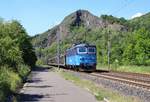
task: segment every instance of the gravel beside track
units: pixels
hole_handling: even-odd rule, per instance
[[[114,76],[119,77],[131,79],[138,80],[142,82],[150,84],[150,75],[142,74],[129,73],[123,72],[111,72],[107,73],[102,73],[100,74]]]
[[[107,88],[110,88],[114,90],[118,90],[117,91],[122,93],[126,95],[134,96],[138,97],[144,101],[142,102],[150,102],[150,91],[143,88],[138,87],[130,85],[115,81],[111,80],[98,77],[94,76],[93,76],[89,74],[78,72],[68,71],[71,73],[76,76],[81,78],[84,79],[90,80]]]
[[[136,78],[128,77],[128,75],[124,76],[119,75],[121,76],[116,75],[112,75],[111,73],[106,74],[102,73],[94,73],[90,74],[90,75],[103,78],[106,79],[117,81],[119,81],[119,82],[131,85],[138,87],[148,89],[146,90],[150,90],[150,85],[149,81],[142,80],[137,78],[136,80]]]

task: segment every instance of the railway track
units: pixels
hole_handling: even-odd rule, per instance
[[[139,88],[143,88],[149,91],[150,91],[150,75],[146,74],[133,73],[127,72],[108,71],[102,70],[98,70],[96,71],[91,73],[79,72],[80,73],[84,73],[84,74],[92,76],[98,78],[102,78],[115,81],[118,82],[129,85],[133,87]],[[68,69],[66,68],[62,65],[60,65],[60,67],[66,70]],[[59,65],[52,65],[56,67]],[[72,69],[71,71],[73,71]]]
[[[94,73],[103,75],[115,77],[129,80],[138,81],[138,82],[150,84],[150,75],[146,74],[130,73],[128,72],[116,72],[112,71],[114,72],[110,71],[109,73],[104,73],[94,72]]]
[[[115,75],[107,74],[100,73],[102,74],[94,73],[89,74],[98,78],[102,78],[111,80],[123,83],[123,84],[127,84],[131,86],[139,88],[143,88],[149,91],[150,91],[150,82],[149,81],[134,79],[136,78],[130,78],[126,76],[127,77],[121,76],[119,76],[119,77]]]

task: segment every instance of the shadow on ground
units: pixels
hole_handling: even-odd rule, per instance
[[[45,88],[54,87],[52,86],[47,85],[44,85],[40,86],[25,86],[27,87],[40,88]]]
[[[39,78],[33,78],[31,77],[35,75],[39,72],[47,72],[51,70],[52,70],[53,67],[48,67],[37,66],[33,68],[32,67],[32,72],[24,82],[27,83],[36,83],[41,82],[43,81]]]
[[[37,78],[33,78],[35,79],[27,79],[26,82],[29,83],[37,83],[43,81]]]
[[[52,95],[47,95],[49,94],[45,95],[33,94],[20,94],[18,95],[17,96],[17,102],[41,102],[41,98],[42,99],[42,102],[54,102],[54,101],[51,96]],[[44,100],[42,98],[46,98]]]
[[[33,68],[32,67],[32,71],[43,72],[47,71],[45,72],[49,71],[47,70],[54,68],[50,66],[49,67],[37,66]]]
[[[54,102],[53,97],[56,96],[60,96],[69,95],[66,93],[56,93],[54,94],[41,95],[35,94],[20,94],[16,95],[17,97],[17,102],[36,102],[34,101],[39,102],[40,102],[42,98],[47,98],[42,101],[43,102]]]
[[[31,101],[37,101],[44,97],[44,95],[32,94],[18,94],[17,97],[18,102],[22,102]]]
[[[36,66],[36,67],[32,69],[32,73],[30,74],[28,78],[25,82],[28,83],[37,83],[34,85],[32,85],[32,84],[28,86],[24,86],[26,87],[35,88],[43,88],[41,89],[46,88],[52,87],[54,86],[44,85],[38,85],[38,83],[42,82],[43,80],[39,78],[33,78],[32,76],[36,74],[38,73],[36,72],[47,72],[51,69],[53,68],[51,67],[46,67]],[[46,97],[46,98],[50,99],[48,98],[52,98],[48,95],[42,95],[38,93],[36,94],[30,94],[20,93],[16,93],[15,96],[17,98],[17,102],[32,102],[41,100],[41,99]]]

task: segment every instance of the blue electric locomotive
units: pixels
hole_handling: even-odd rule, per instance
[[[71,48],[66,51],[65,60],[65,65],[69,68],[74,68],[75,70],[86,71],[95,71],[96,69],[96,62],[97,62],[96,58],[97,60],[96,55],[96,47],[95,45],[83,44],[79,44],[75,45]]]

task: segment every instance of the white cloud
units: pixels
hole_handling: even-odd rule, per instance
[[[142,16],[144,14],[142,13],[137,13],[132,16],[131,15],[131,19]]]

